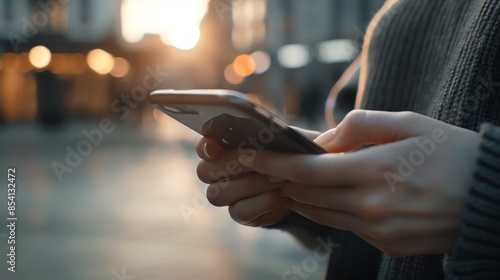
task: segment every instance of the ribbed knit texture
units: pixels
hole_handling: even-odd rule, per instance
[[[485,123],[500,124],[500,0],[400,0],[391,7],[378,22],[377,32],[367,34],[364,55],[360,92],[363,96],[362,107],[369,110],[400,111],[407,110],[424,114],[453,125],[476,131]],[[495,126],[489,126],[485,130],[481,154],[474,184],[471,188],[462,228],[447,276],[451,279],[500,279],[500,134]],[[444,255],[406,257],[397,259],[384,255],[379,273],[379,279],[445,279],[442,264]]]
[[[374,32],[366,34],[359,91],[362,96],[361,108],[372,110],[393,111],[414,111],[456,126],[479,132],[481,125],[483,138],[475,175],[475,179],[468,196],[459,235],[446,272],[446,279],[500,279],[500,127],[500,34],[500,0],[399,0],[385,12],[376,25]],[[331,257],[327,279],[375,279],[378,269],[378,279],[391,280],[420,280],[445,279],[443,264],[444,255],[432,255],[395,258],[384,255],[380,261],[374,248],[353,237],[352,233],[330,230],[333,238],[342,245]],[[306,222],[298,223],[303,218],[295,217],[286,221],[286,227],[301,229],[312,227],[317,235],[327,234],[327,228],[310,225]]]
[[[463,217],[463,220],[457,245],[453,254],[453,261],[448,274],[448,279],[500,279],[500,147],[500,128],[488,124],[483,126],[482,132],[483,138],[480,155],[473,185]]]

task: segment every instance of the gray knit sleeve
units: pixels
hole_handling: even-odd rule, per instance
[[[481,129],[482,141],[473,183],[469,195],[463,215],[463,219],[458,239],[452,255],[453,259],[447,272],[448,279],[500,279],[500,127],[489,124],[484,124]]]

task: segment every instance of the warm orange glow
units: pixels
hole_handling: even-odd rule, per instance
[[[80,74],[84,72],[86,68],[85,57],[83,54],[77,53],[75,54],[69,55],[69,57],[68,58],[71,63],[70,62],[70,67],[69,71],[74,74]]]
[[[66,64],[67,62],[62,54],[53,54],[51,63],[50,64],[49,69],[52,73],[57,74],[62,74],[66,73]]]
[[[33,67],[30,62],[28,53],[20,53],[17,57],[16,61],[19,72],[24,73],[25,73],[29,72],[33,70]]]
[[[109,53],[101,49],[95,49],[91,51],[90,51],[87,56],[87,62],[90,68],[100,75],[106,75],[110,73],[113,69],[114,67],[114,60],[113,56]]]
[[[0,71],[2,71],[3,67],[3,60],[0,56]]]
[[[31,63],[35,68],[42,69],[46,67],[50,64],[52,56],[52,55],[49,49],[44,46],[37,46],[33,48],[32,48],[29,53],[29,59]]]
[[[3,57],[3,64],[4,62],[3,71],[6,73],[15,73],[18,71],[17,58],[15,53],[5,53]]]
[[[231,64],[227,66],[224,72],[224,75],[227,82],[234,85],[237,85],[243,82],[244,78],[236,73],[234,69],[233,64]]]
[[[249,55],[245,54],[244,54],[237,56],[233,63],[234,71],[240,76],[245,77],[249,76],[255,72],[256,68],[256,63],[253,57]]]
[[[36,83],[35,79],[32,75],[28,75],[17,72],[9,73],[8,74],[0,75],[0,114],[4,117],[7,122],[15,122],[21,120],[33,120],[36,116],[37,105],[36,102]]]
[[[80,74],[84,72],[87,66],[84,55],[79,53],[75,54],[62,53],[58,54],[53,54],[51,62],[49,66],[50,71],[55,74]]]
[[[112,76],[118,78],[122,78],[128,75],[130,71],[130,66],[129,62],[125,59],[120,57],[116,57],[114,60],[114,67],[111,73]]]
[[[160,123],[166,123],[170,121],[172,119],[169,116],[160,111],[156,109],[153,110],[153,115],[155,120]]]

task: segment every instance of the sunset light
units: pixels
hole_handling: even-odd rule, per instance
[[[200,25],[208,10],[209,0],[124,0],[121,7],[122,21],[122,35],[125,40],[130,43],[136,43],[141,41],[146,34],[160,35],[163,42],[182,50],[190,50],[196,46],[200,38]]]

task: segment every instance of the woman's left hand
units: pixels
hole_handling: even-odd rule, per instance
[[[457,127],[411,112],[395,113],[357,110],[350,113],[338,127],[323,134],[315,141],[332,153],[321,155],[293,155],[268,152],[260,152],[255,159],[243,163],[256,172],[290,181],[281,188],[281,193],[287,200],[288,207],[320,224],[352,231],[379,249],[393,256],[405,256],[421,254],[434,254],[450,252],[456,238],[467,193],[472,181],[475,163],[479,151],[480,137],[477,133]],[[373,144],[371,148],[355,151],[359,146]]]

